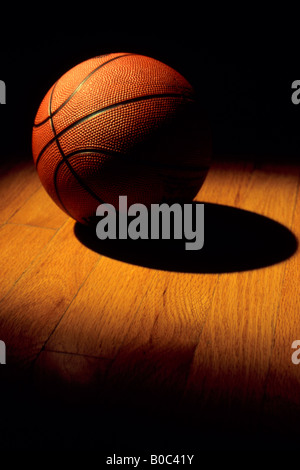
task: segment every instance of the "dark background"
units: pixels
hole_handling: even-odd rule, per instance
[[[300,79],[300,63],[297,50],[297,42],[285,39],[277,32],[274,36],[267,32],[258,39],[254,25],[250,34],[233,33],[229,36],[226,31],[211,30],[209,34],[198,34],[193,27],[185,32],[177,28],[163,32],[154,26],[150,32],[136,32],[130,28],[122,30],[94,32],[93,28],[78,32],[76,28],[69,34],[57,31],[53,34],[47,34],[47,30],[32,34],[29,29],[22,32],[13,30],[3,33],[0,67],[0,79],[6,82],[8,104],[0,106],[1,159],[15,155],[31,158],[31,129],[35,114],[42,99],[53,83],[71,67],[93,56],[111,52],[135,52],[155,57],[176,69],[186,77],[196,90],[199,102],[207,112],[211,123],[213,140],[213,154],[249,158],[298,161],[300,142],[300,105],[294,105],[291,100],[293,80]]]

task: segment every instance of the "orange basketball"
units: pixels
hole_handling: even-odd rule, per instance
[[[199,126],[199,116],[195,116],[195,101],[194,92],[187,80],[172,68],[155,59],[131,53],[112,53],[84,61],[67,72],[52,86],[42,101],[35,118],[32,138],[33,158],[42,184],[59,207],[81,223],[88,223],[94,220],[97,207],[103,202],[113,204],[117,209],[120,194],[128,197],[128,205],[137,202],[147,205],[170,200],[194,198],[206,175],[209,143],[206,125]]]

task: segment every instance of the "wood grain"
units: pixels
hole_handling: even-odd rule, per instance
[[[250,183],[254,165],[251,161],[238,161],[229,159],[225,161],[221,161],[215,160],[205,180],[203,185],[195,199],[195,200],[200,201],[218,204],[222,204],[231,206],[238,207],[241,192],[244,195]]]
[[[294,364],[291,357],[295,350],[291,347],[294,340],[300,339],[300,324],[299,320],[300,310],[300,298],[299,294],[300,278],[300,255],[298,250],[297,255],[289,259],[285,264],[283,287],[282,287],[275,330],[272,347],[272,352],[269,372],[267,377],[266,390],[264,401],[264,424],[268,427],[272,426],[276,429],[283,427],[295,429],[299,424],[300,402],[300,365]],[[299,241],[300,238],[300,193],[298,189],[297,204],[295,210],[294,219],[292,228]]]
[[[183,391],[189,368],[193,358],[212,300],[217,283],[218,275],[208,275],[206,279],[199,280],[199,275],[162,272],[156,272],[154,281],[147,292],[138,310],[117,354],[108,371],[108,376],[109,385],[117,389],[121,387],[124,395],[122,401],[138,402],[149,410],[152,407],[166,408],[175,405]]]
[[[2,273],[0,287],[0,299],[2,299],[9,290],[27,269],[30,264],[46,245],[50,240],[54,236],[55,232],[51,230],[41,230],[35,227],[6,224],[0,227],[0,247],[2,266]]]
[[[19,363],[25,365],[37,355],[63,315],[82,284],[99,259],[99,255],[85,249],[74,236],[73,229],[74,223],[70,218],[48,243],[46,247],[0,303],[0,328],[2,337],[7,346],[8,358],[11,363]]]
[[[201,276],[192,274],[166,272],[136,267],[108,259],[103,258],[75,299],[47,344],[46,349],[115,359],[108,373],[108,381],[116,390],[125,381],[131,390],[139,384],[139,390],[151,390],[151,382],[158,384],[176,392],[182,391],[187,375],[212,299],[218,279],[218,274]],[[251,177],[251,165],[241,163],[238,167],[241,177],[237,178],[230,169],[235,165],[226,164],[226,168],[215,166],[219,179],[213,178],[213,183],[208,179],[203,188],[202,195],[206,200],[221,199],[224,192],[224,187],[232,188],[226,192],[226,203],[234,204],[236,195]],[[212,196],[212,186],[215,190]]]
[[[191,404],[193,408],[214,410],[214,414],[209,416],[211,420],[215,419],[219,423],[222,417],[226,424],[227,420],[249,421],[248,426],[258,419],[264,392],[264,381],[268,372],[273,343],[274,328],[276,322],[285,267],[284,263],[248,272],[221,274],[208,317],[197,348],[185,393],[185,400]],[[262,167],[254,171],[245,192],[239,196],[239,207],[255,211],[275,219],[288,226],[292,223],[299,179],[297,172]],[[288,206],[291,210],[282,210]]]
[[[47,343],[46,348],[57,351],[70,352],[105,358],[112,358],[118,349],[120,344],[131,325],[132,319],[153,279],[146,268],[133,266],[107,258],[102,257],[100,261],[90,275],[87,281],[70,306],[64,317]]]
[[[66,353],[49,351],[44,350],[40,354],[35,364],[34,371],[34,380],[35,384],[43,395],[52,399],[60,400],[63,398],[68,404],[73,403],[76,405],[82,401],[93,400],[99,403],[100,399],[106,399],[105,386],[106,374],[110,361],[106,359]]]
[[[68,218],[68,215],[63,212],[51,199],[46,192],[43,187],[40,187],[15,213],[8,221],[11,223],[36,226],[45,228],[59,229]]]
[[[25,162],[21,162],[15,165],[11,164],[1,168],[0,185],[0,223],[5,223],[24,203],[41,185],[34,166],[30,160]]]
[[[40,186],[32,166],[22,163],[5,168],[0,180],[0,239],[2,258],[0,297],[0,339],[6,341],[8,362],[16,371],[16,376],[31,366],[42,395],[48,392],[83,403],[93,398],[132,408],[141,406],[156,418],[166,409],[173,410],[173,415],[187,415],[187,425],[207,431],[208,423],[226,434],[231,425],[254,432],[272,427],[276,421],[296,424],[300,419],[300,367],[291,363],[291,342],[300,338],[299,321],[299,250],[289,259],[261,268],[236,272],[195,273],[145,267],[101,255],[84,246],[74,234],[74,222],[55,206]],[[263,215],[284,225],[300,236],[299,167],[259,163],[250,161],[215,161],[196,200],[231,207]]]

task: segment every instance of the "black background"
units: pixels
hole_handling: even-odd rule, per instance
[[[300,62],[298,58],[297,43],[292,39],[288,40],[278,31],[273,35],[267,31],[258,38],[254,24],[251,33],[244,34],[213,29],[207,34],[199,34],[195,27],[185,30],[175,27],[167,30],[154,27],[138,33],[129,27],[122,30],[84,28],[86,30],[75,28],[69,34],[60,29],[48,34],[46,30],[33,33],[31,29],[3,32],[0,68],[0,79],[5,81],[7,92],[7,104],[0,106],[1,158],[20,155],[31,159],[31,129],[35,114],[42,99],[53,83],[71,67],[93,56],[111,52],[134,52],[155,57],[176,69],[185,76],[196,89],[198,100],[207,112],[211,123],[213,140],[213,154],[249,158],[298,161],[300,141],[299,125],[300,121],[300,107],[293,104],[291,100],[293,81],[300,77]]]

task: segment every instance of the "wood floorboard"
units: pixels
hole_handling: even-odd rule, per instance
[[[272,353],[270,363],[270,369],[267,377],[266,390],[264,401],[264,424],[268,427],[288,427],[297,428],[299,422],[300,402],[300,365],[292,363],[292,354],[297,351],[292,348],[292,343],[296,340],[300,340],[300,323],[299,319],[300,313],[300,253],[298,249],[297,254],[286,261],[285,266],[284,279],[280,297],[279,306],[272,347]],[[294,213],[294,218],[292,229],[300,241],[300,194],[298,189],[298,193],[297,204]]]
[[[23,206],[25,201],[31,196],[40,188],[41,184],[35,170],[34,166],[31,162],[25,161],[27,162],[21,162],[15,165],[12,164],[5,167],[1,166],[0,179],[0,223],[5,223],[19,208]]]
[[[0,227],[0,244],[2,273],[0,287],[0,299],[2,299],[14,284],[22,275],[40,252],[47,244],[56,233],[52,230],[46,230],[35,227],[6,224]]]
[[[40,187],[25,203],[20,209],[15,212],[13,216],[9,220],[10,223],[38,226],[44,228],[59,229],[62,225],[68,219],[68,215],[61,211],[51,199],[48,195],[43,187]]]
[[[206,203],[212,214],[231,214],[238,225],[246,210],[255,231],[264,215],[272,252],[284,253],[280,259],[275,256],[266,263],[249,265],[251,238],[235,241],[248,263],[238,260],[239,269],[230,266],[230,256],[222,265],[215,260],[215,269],[209,270],[209,260],[202,266],[196,255],[193,271],[184,263],[182,270],[167,264],[152,265],[123,256],[114,259],[114,253],[97,251],[79,238],[74,221],[57,208],[40,185],[33,165],[27,162],[5,166],[0,177],[0,244],[2,258],[0,292],[0,339],[7,344],[7,370],[14,370],[15,381],[24,371],[38,388],[40,396],[54,397],[80,405],[101,403],[101,410],[108,406],[148,413],[155,420],[166,411],[179,418],[197,434],[216,429],[225,436],[231,426],[241,434],[245,429],[254,433],[285,428],[292,422],[295,430],[300,418],[300,367],[291,362],[292,342],[300,338],[299,269],[300,251],[286,253],[275,236],[280,224],[300,238],[300,175],[298,166],[228,159],[214,162],[196,200]],[[216,243],[224,238],[229,229],[225,217],[223,226],[216,235]],[[176,262],[180,257],[178,252],[173,255]],[[227,248],[233,255],[235,246]],[[36,429],[42,424],[38,419]]]
[[[233,408],[237,419],[244,422],[247,417],[250,426],[252,420],[258,420],[264,392],[264,383],[269,367],[273,344],[274,329],[277,317],[285,268],[285,264],[281,263],[258,270],[220,275],[216,291],[194,358],[185,392],[185,399],[193,408],[217,410],[215,417],[220,423],[220,414],[224,414],[225,423],[230,415],[233,421]],[[239,196],[239,206],[248,210],[252,210],[273,218],[289,227],[292,225],[299,175],[284,170],[261,168],[254,171],[247,191]],[[288,205],[288,210],[282,210]]]
[[[93,267],[99,261],[99,255],[87,249],[79,243],[74,236],[73,229],[74,222],[70,218],[49,242],[46,247],[3,299],[0,304],[0,328],[2,337],[7,346],[10,362],[26,365],[36,357],[49,337]]]

